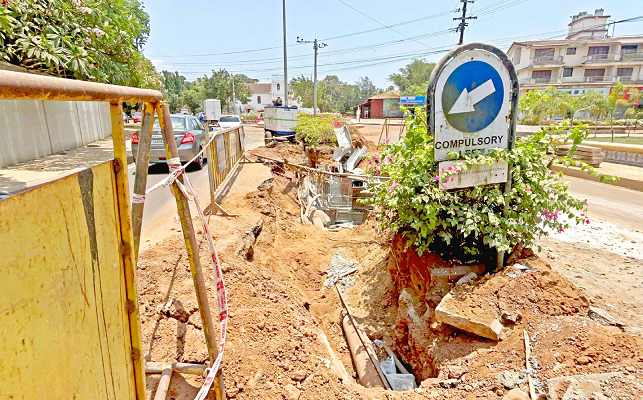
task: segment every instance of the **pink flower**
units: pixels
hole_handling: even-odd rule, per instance
[[[377,161],[379,160],[379,154],[374,154],[373,157],[374,160]]]
[[[91,32],[97,36],[102,36],[106,33],[104,31],[99,28],[96,27],[92,29]]]
[[[584,222],[586,222],[586,224],[590,224],[590,220],[588,219]]]
[[[530,186],[526,186],[526,189],[524,189],[528,192],[532,191],[531,190]]]
[[[452,165],[451,167],[450,165],[448,168],[449,171],[452,171],[453,169]]]
[[[322,114],[321,113],[320,118],[326,118],[326,116]]]
[[[372,165],[373,163],[372,159],[371,161],[370,159],[368,162],[368,165]]]
[[[434,178],[435,181],[440,181],[440,177],[437,175],[435,175]]]
[[[462,171],[459,169],[457,169],[455,170],[456,174],[458,174]]]
[[[564,228],[562,227],[560,227],[559,230],[559,232],[562,232],[560,233],[564,232]]]
[[[444,173],[445,172],[444,168],[441,168],[440,171],[440,173]]]
[[[385,144],[387,144],[391,141],[389,139],[385,139],[383,142]]]
[[[393,160],[391,157],[388,157],[387,160],[387,162],[391,163]]]
[[[339,127],[339,125],[340,125],[338,120],[334,118],[333,119],[333,124],[335,127]]]
[[[450,181],[453,181],[454,179],[453,175],[450,179]]]
[[[555,171],[551,171],[551,175],[556,175],[556,172]]]
[[[388,190],[388,194],[390,195],[394,190],[397,186],[398,185],[397,181],[394,181],[391,185]]]
[[[379,167],[376,167],[375,171],[378,175],[379,173],[380,175],[381,171]]]

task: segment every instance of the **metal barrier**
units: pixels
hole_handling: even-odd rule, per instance
[[[157,91],[93,83],[8,71],[0,71],[0,99],[91,101],[109,101],[114,153],[113,160],[54,181],[0,201],[0,301],[2,305],[0,345],[0,398],[47,398],[54,399],[85,398],[106,399],[145,398],[145,381],[140,320],[138,311],[135,278],[134,239],[132,229],[122,106],[123,101],[159,102],[163,96]]]
[[[216,203],[216,199],[229,180],[244,155],[244,146],[245,132],[243,126],[240,126],[214,132],[214,142],[208,147],[208,167],[210,179],[210,187],[211,205],[217,208],[225,214],[230,215]]]

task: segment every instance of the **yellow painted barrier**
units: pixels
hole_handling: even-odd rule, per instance
[[[127,303],[126,279],[122,250],[122,240],[114,161],[110,161],[0,201],[0,248],[2,252],[0,278],[0,399],[133,399],[137,396]]]
[[[208,167],[210,170],[210,175],[213,182],[210,187],[212,191],[211,196],[213,201],[230,175],[241,160],[244,152],[243,143],[245,134],[243,126],[231,128],[221,131],[214,132],[215,139],[208,149]]]

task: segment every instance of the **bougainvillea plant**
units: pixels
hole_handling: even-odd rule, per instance
[[[584,212],[586,205],[583,201],[575,199],[567,193],[568,183],[561,179],[562,174],[549,169],[552,164],[576,165],[591,174],[600,176],[601,180],[614,178],[602,175],[585,163],[572,159],[573,152],[589,132],[582,127],[551,126],[532,135],[518,139],[513,150],[495,149],[485,154],[478,153],[462,155],[451,153],[450,157],[460,159],[454,167],[441,170],[434,160],[433,135],[427,134],[426,113],[418,110],[414,118],[407,119],[407,134],[397,143],[386,142],[382,152],[371,157],[369,173],[390,177],[385,183],[374,185],[372,201],[379,213],[381,222],[394,233],[403,235],[419,254],[430,249],[446,258],[456,259],[465,262],[490,260],[498,251],[511,251],[518,246],[532,246],[538,237],[553,231],[562,231],[574,223],[590,223]],[[510,192],[504,193],[505,184],[492,184],[444,191],[439,185],[453,179],[459,174],[477,164],[492,164],[494,160],[507,161],[511,167],[513,181]],[[566,157],[555,157],[556,144],[571,143],[571,149]],[[509,205],[505,214],[505,201]]]

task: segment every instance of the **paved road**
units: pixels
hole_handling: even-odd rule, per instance
[[[565,180],[571,182],[570,192],[575,198],[588,200],[588,214],[599,219],[610,222],[618,226],[635,231],[643,232],[643,193],[628,189],[597,182],[571,177],[565,177]]]
[[[152,244],[163,236],[158,236],[160,227],[168,222],[173,220],[176,215],[176,203],[171,193],[169,188],[160,188],[147,196],[145,204],[142,232],[141,237],[144,244],[148,238]],[[209,181],[207,168],[197,171],[192,170],[188,167],[187,174],[191,182],[194,187],[203,207],[206,207],[209,203]],[[263,129],[245,125],[244,128],[246,135],[245,141],[246,149],[252,149],[263,145]],[[147,186],[148,188],[159,182],[165,178],[169,172],[166,164],[156,164],[150,166],[148,170],[148,179]],[[135,170],[135,164],[131,164],[128,169],[130,188],[130,193],[133,189]],[[193,215],[196,215],[196,209],[192,208]]]

